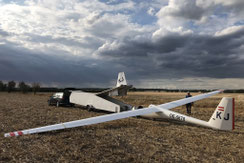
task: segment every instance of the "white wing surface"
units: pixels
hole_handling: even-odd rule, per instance
[[[191,97],[189,98],[183,99],[168,103],[160,105],[156,107],[155,107],[146,108],[118,113],[116,113],[95,117],[93,117],[85,119],[68,122],[53,125],[36,128],[19,131],[12,132],[4,134],[5,137],[14,136],[37,133],[46,132],[55,130],[59,130],[67,128],[71,128],[89,125],[101,123],[120,119],[136,116],[148,114],[155,112],[159,112],[160,111],[157,107],[159,107],[162,109],[170,109],[189,103],[199,100],[203,99],[221,92],[221,90],[217,91],[216,91]]]
[[[147,108],[136,110],[123,112],[119,113],[115,113],[101,116],[88,118],[86,119],[79,120],[63,123],[47,126],[20,131],[13,132],[7,133],[3,136],[7,137],[12,136],[16,136],[28,134],[38,133],[56,130],[59,130],[67,128],[72,128],[82,126],[90,125],[104,122],[121,119],[129,117],[147,114],[158,111],[159,110],[155,107],[150,107],[152,108]]]
[[[163,109],[167,109],[167,110],[180,106],[196,101],[203,99],[204,99],[213,95],[223,92],[223,90],[219,90],[211,92],[204,94],[202,94],[188,98],[186,98],[175,101],[164,104],[163,104],[156,106]]]

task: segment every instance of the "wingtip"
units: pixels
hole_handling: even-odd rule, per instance
[[[15,132],[6,133],[5,132],[4,137],[12,137],[19,136],[23,135],[23,132],[21,131],[17,131]]]

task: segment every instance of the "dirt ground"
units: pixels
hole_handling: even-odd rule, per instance
[[[100,112],[89,112],[78,107],[57,107],[47,105],[47,100],[51,94],[45,93],[40,93],[36,95],[31,94],[9,93],[0,93],[0,162],[200,162],[244,162],[244,94],[221,94],[195,103],[192,116],[204,120],[208,120],[212,114],[222,97],[235,97],[236,105],[235,119],[236,129],[230,132],[222,131],[218,131],[202,127],[163,120],[156,120],[156,121],[140,118],[130,118],[94,125],[46,133],[4,138],[4,133],[19,130],[37,127],[96,116],[104,114]],[[134,93],[129,93],[129,96],[118,98],[132,105],[142,105],[146,107],[150,104],[159,104],[179,99],[184,97],[186,93],[171,93],[138,92]],[[180,107],[173,110],[183,113],[187,113],[185,107]]]

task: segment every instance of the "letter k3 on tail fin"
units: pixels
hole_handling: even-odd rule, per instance
[[[118,77],[116,87],[120,87],[122,85],[127,85],[126,78],[125,77],[125,73],[124,72],[120,72],[118,75]]]

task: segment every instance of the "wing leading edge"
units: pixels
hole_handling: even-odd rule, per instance
[[[19,131],[12,132],[4,134],[5,137],[13,136],[17,136],[21,135],[38,133],[64,129],[77,127],[89,125],[101,123],[115,120],[122,119],[130,117],[148,114],[155,112],[160,112],[160,109],[171,109],[188,103],[197,101],[208,97],[216,94],[221,92],[223,91],[220,90],[216,91],[191,97],[186,99],[183,99],[168,103],[160,105],[156,106],[158,107],[153,107],[145,108],[137,110],[127,111],[119,113],[116,113],[94,117],[89,118],[80,120],[73,121],[57,124],[41,127],[30,129]]]
[[[156,106],[163,109],[167,109],[167,110],[180,106],[193,102],[203,99],[207,98],[208,97],[212,96],[219,93],[223,92],[223,90],[219,90],[215,91],[204,94],[197,95],[189,98],[186,98],[171,102],[164,104],[163,104]]]

